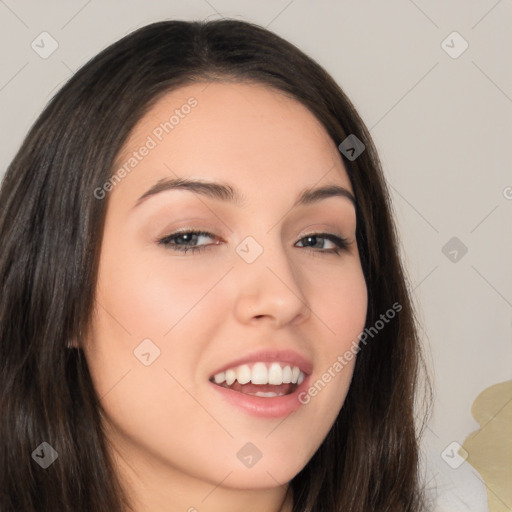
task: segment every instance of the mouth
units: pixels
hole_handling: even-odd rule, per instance
[[[257,362],[250,364],[244,364],[218,373],[210,377],[211,382],[221,387],[226,388],[239,393],[264,398],[271,398],[289,395],[295,392],[305,379],[305,373],[297,366],[279,362],[268,363],[262,362]]]
[[[288,415],[296,411],[304,404],[300,398],[307,387],[313,371],[313,365],[309,360],[294,351],[286,350],[263,350],[231,362],[215,371],[208,379],[216,396],[221,398],[224,403],[252,416],[262,418],[276,418]]]

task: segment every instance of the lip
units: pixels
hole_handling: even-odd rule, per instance
[[[264,418],[277,418],[286,416],[296,411],[303,405],[299,400],[299,395],[308,388],[313,366],[311,362],[303,356],[292,350],[264,350],[250,354],[227,363],[213,372],[211,377],[219,373],[238,366],[258,362],[277,362],[286,363],[292,366],[296,366],[304,373],[305,377],[301,385],[297,387],[293,393],[282,396],[268,398],[245,394],[218,385],[213,382],[208,382],[220,396],[230,404],[253,416]]]
[[[303,372],[306,377],[311,374],[313,367],[312,363],[307,359],[296,352],[291,350],[263,350],[248,355],[229,362],[213,372],[210,377],[212,377],[217,374],[244,364],[260,362],[280,362],[289,364],[292,366],[296,366]]]
[[[290,414],[296,411],[304,404],[300,402],[299,398],[300,394],[308,388],[309,384],[310,376],[308,375],[292,394],[281,396],[268,398],[249,395],[227,388],[218,385],[213,382],[208,382],[220,395],[225,400],[231,405],[238,408],[251,415],[262,418],[279,418]]]

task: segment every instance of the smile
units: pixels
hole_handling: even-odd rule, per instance
[[[260,392],[264,392],[263,388],[258,389],[257,386],[274,387],[282,387],[285,383],[285,389],[291,389],[302,384],[305,376],[299,367],[279,362],[268,363],[262,362],[256,362],[252,364],[243,364],[238,366],[216,374],[209,379],[216,384],[250,394],[256,394]],[[265,390],[268,392],[278,392],[273,390]]]
[[[235,366],[211,376],[209,380],[230,404],[234,405],[253,415],[271,417],[278,417],[291,413],[302,405],[297,398],[299,390],[307,376],[298,366],[275,361],[277,362],[257,362]]]

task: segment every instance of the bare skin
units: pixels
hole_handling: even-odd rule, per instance
[[[161,98],[136,126],[118,160],[119,168],[137,151],[141,160],[111,190],[101,251],[95,314],[84,350],[101,403],[113,457],[136,512],[292,512],[291,492],[286,496],[288,484],[308,462],[326,436],[342,406],[350,384],[355,358],[334,375],[321,391],[286,417],[268,417],[252,414],[226,401],[210,379],[221,366],[259,350],[287,350],[296,352],[313,364],[308,383],[314,384],[352,344],[364,327],[367,305],[367,291],[355,238],[356,220],[354,205],[347,197],[336,195],[309,204],[291,207],[303,189],[336,184],[354,194],[338,150],[318,120],[302,104],[264,86],[235,83],[195,84],[174,91]],[[243,206],[183,189],[165,190],[137,200],[158,181],[180,177],[228,183],[245,197]],[[203,247],[199,252],[181,252],[174,247],[187,239],[168,238],[180,228],[210,232],[211,236],[188,237],[188,247]],[[237,454],[248,442],[257,447],[262,457],[251,468],[243,464]],[[179,120],[168,134],[157,129],[178,108]],[[153,359],[158,346],[159,356],[147,366],[133,353],[147,339],[144,358]],[[250,254],[261,248],[261,253],[249,264],[236,249],[242,244]],[[347,238],[347,246],[336,254],[337,244],[324,233]],[[149,141],[149,136],[156,144],[146,152],[138,149]],[[198,103],[192,108],[181,108],[192,96]],[[257,243],[246,246],[248,236]],[[158,242],[167,237],[168,245]]]

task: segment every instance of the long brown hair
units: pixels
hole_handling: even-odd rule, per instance
[[[358,354],[351,385],[343,406],[330,432],[311,460],[291,482],[295,512],[418,511],[424,508],[418,468],[418,433],[414,419],[415,389],[422,361],[414,312],[399,254],[390,201],[381,167],[371,136],[348,98],[325,70],[290,43],[256,25],[231,19],[205,22],[166,21],[144,26],[107,48],[81,68],[56,95],[36,121],[8,169],[0,191],[0,425],[0,511],[120,512],[130,508],[110,460],[99,412],[101,404],[93,386],[82,349],[67,349],[68,342],[87,332],[93,309],[99,256],[108,197],[99,201],[93,193],[111,177],[117,155],[136,123],[161,95],[193,81],[238,80],[259,83],[275,88],[304,104],[319,119],[337,146],[349,135],[355,135],[366,147],[356,160],[342,156],[357,199],[357,242],[369,296],[366,326],[371,328],[395,302],[402,308]],[[36,463],[32,453],[46,441],[59,456],[46,470]]]

